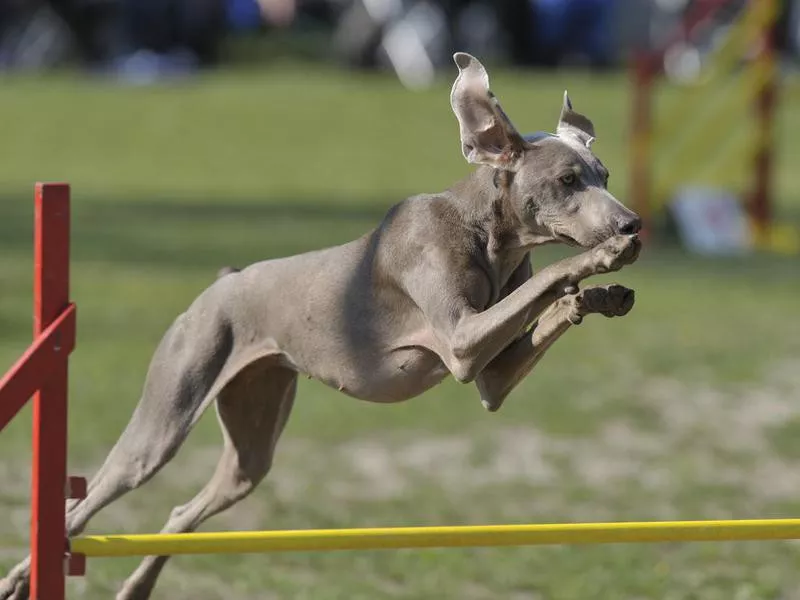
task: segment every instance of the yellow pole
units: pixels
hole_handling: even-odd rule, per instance
[[[384,549],[450,547],[470,547],[621,543],[767,540],[800,539],[800,519],[769,519],[765,520],[739,520],[595,523],[420,527],[238,532],[135,535],[102,535],[78,537],[71,540],[71,551],[91,557],[229,553],[257,553],[287,551],[371,550]]]

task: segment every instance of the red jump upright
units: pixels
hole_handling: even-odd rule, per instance
[[[68,185],[59,183],[36,184],[35,199],[34,260],[34,342],[0,381],[0,430],[4,427],[33,395],[33,447],[30,545],[31,549],[31,600],[65,600],[65,562],[67,555],[65,528],[65,498],[70,495],[66,472],[67,440],[67,380],[68,358],[75,345],[76,329],[76,308],[69,300],[70,190]]]

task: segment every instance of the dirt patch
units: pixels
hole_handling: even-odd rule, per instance
[[[523,484],[537,490],[564,484],[584,488],[588,494],[603,494],[631,488],[665,499],[691,486],[735,486],[748,501],[763,502],[794,499],[800,486],[800,462],[778,455],[769,440],[770,428],[800,415],[800,363],[777,364],[759,383],[725,387],[668,379],[651,380],[644,385],[638,402],[652,409],[657,421],[644,432],[622,417],[606,421],[594,435],[580,438],[556,436],[532,426],[484,430],[472,435],[429,436],[410,433],[354,440],[335,448],[314,448],[313,440],[284,440],[272,479],[273,489],[283,501],[295,501],[311,487],[340,501],[382,501],[400,498],[418,485],[435,485],[448,493],[468,494],[497,485]],[[310,465],[309,456],[318,456]]]
[[[159,584],[162,588],[170,590],[170,600],[214,600],[222,598],[230,598],[233,586],[226,580],[213,575],[204,576],[196,570],[186,571],[180,568],[178,564],[173,561],[169,569],[165,569],[161,577]],[[256,595],[247,594],[240,589],[235,591],[235,597],[239,600],[278,600],[279,596],[270,592],[262,590]]]

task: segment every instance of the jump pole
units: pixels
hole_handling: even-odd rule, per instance
[[[759,91],[755,109],[759,132],[757,138],[757,147],[754,159],[755,184],[748,208],[758,237],[766,237],[772,220],[771,193],[771,185],[773,165],[774,128],[779,82],[779,77],[775,44],[775,29],[779,11],[775,5],[776,0],[768,0],[775,15],[764,28],[761,41],[762,47],[757,61],[760,67],[768,72],[769,76]]]
[[[31,572],[31,597],[36,599],[63,598],[65,593],[63,533],[65,529],[65,499],[68,494],[66,472],[67,438],[67,362],[65,357],[55,363],[33,398],[33,450],[31,520],[32,557]],[[69,237],[70,219],[69,186],[37,184],[35,194],[34,295],[34,338],[38,337],[69,305]],[[58,353],[63,341],[56,339],[53,347]]]
[[[632,148],[630,179],[630,191],[633,206],[642,219],[643,223],[641,237],[647,239],[651,233],[651,201],[650,194],[651,180],[652,128],[652,107],[653,81],[655,76],[654,57],[649,53],[643,53],[634,57],[633,67],[630,71],[633,79],[632,112],[633,116],[630,143]]]
[[[250,553],[350,550],[553,545],[573,545],[621,543],[773,540],[800,539],[800,519],[768,519],[764,520],[736,520],[543,524],[341,529],[135,535],[99,535],[78,537],[71,540],[71,551],[90,557],[106,557],[227,553]]]

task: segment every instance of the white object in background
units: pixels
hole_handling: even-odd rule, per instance
[[[434,56],[445,54],[445,48],[439,46],[447,38],[447,24],[442,10],[431,2],[421,0],[413,5],[403,17],[389,26],[382,40],[382,46],[390,62],[402,84],[411,89],[426,89],[434,83],[436,71]]]
[[[682,241],[689,250],[700,254],[715,255],[734,255],[747,253],[752,250],[753,245],[748,224],[748,219],[738,198],[727,190],[701,187],[686,187],[679,190],[670,205]]]

